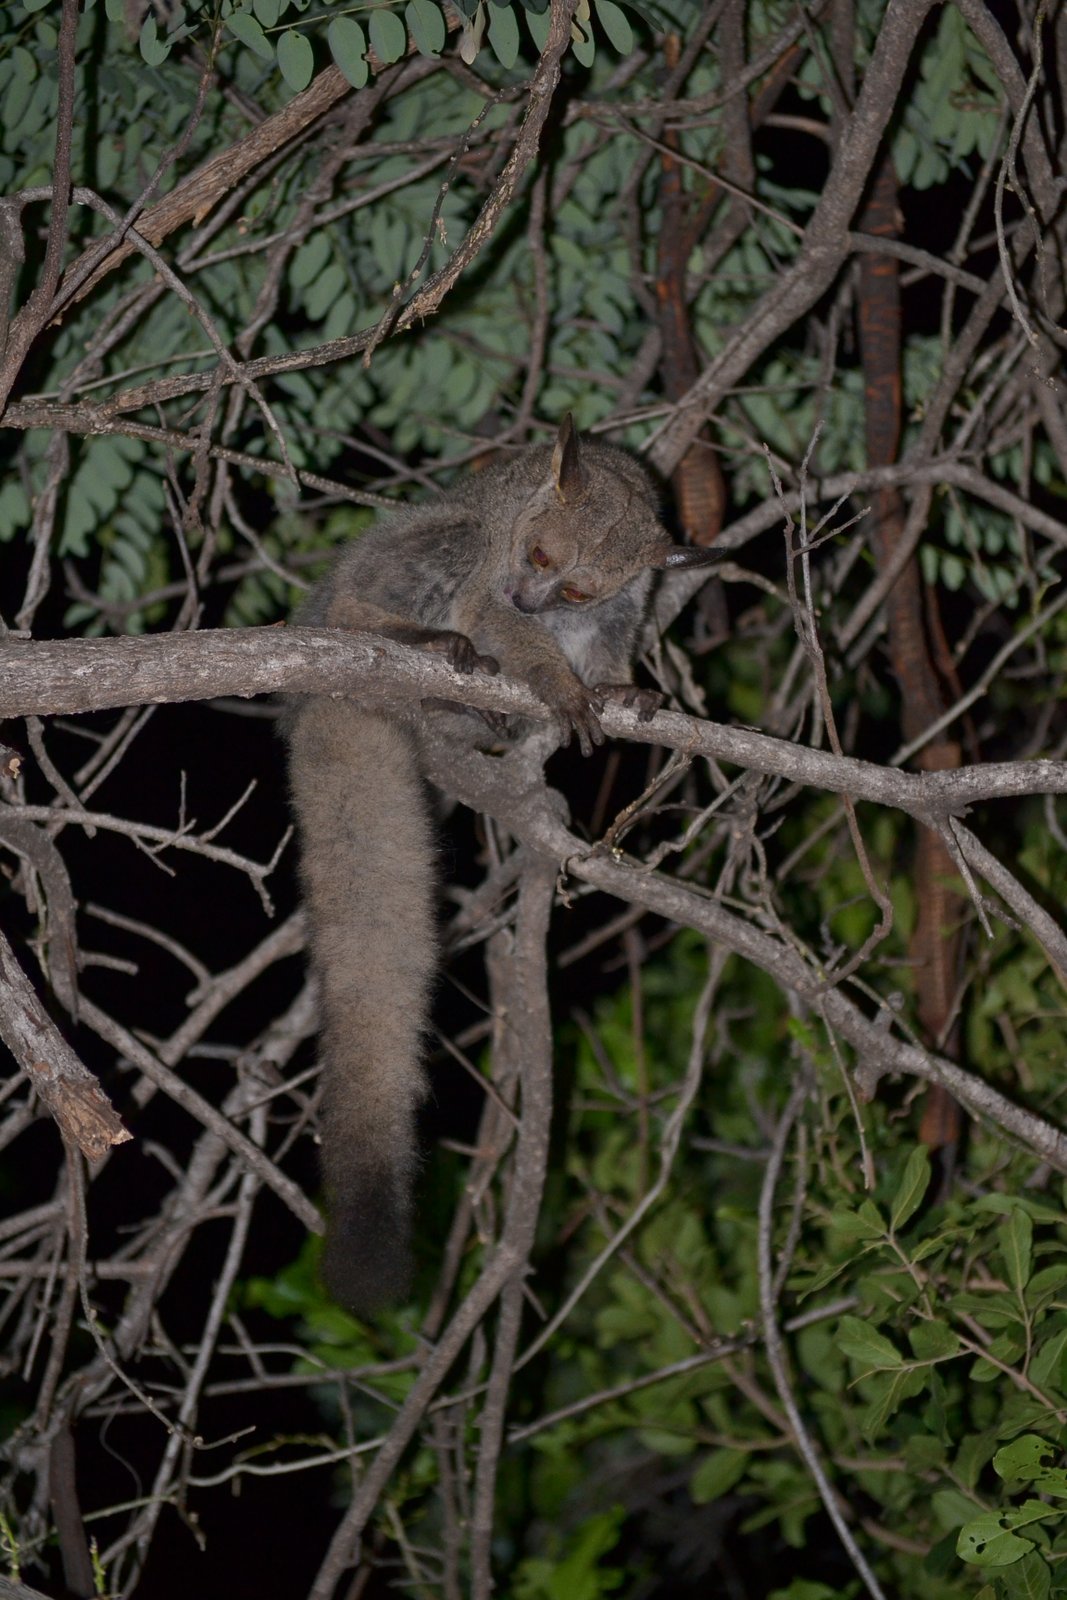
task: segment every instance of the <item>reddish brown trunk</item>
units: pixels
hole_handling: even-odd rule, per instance
[[[662,156],[660,188],[661,216],[655,288],[662,345],[660,365],[665,393],[671,402],[680,399],[694,383],[701,369],[686,293],[686,266],[694,244],[680,165],[669,153]],[[687,450],[671,478],[681,528],[689,541],[702,547],[713,543],[721,528],[725,509],[725,486],[718,460],[705,432]],[[678,36],[670,33],[665,39],[664,52],[668,69],[677,66],[681,45]],[[673,150],[678,148],[678,135],[669,128],[663,133],[663,143]]]
[[[918,1017],[927,1043],[954,1055],[957,1041],[952,1023],[958,968],[962,906],[952,884],[956,869],[939,834],[920,828],[915,857],[917,920],[910,953],[915,963]],[[897,260],[888,256],[863,255],[860,266],[859,323],[865,383],[867,460],[870,466],[888,465],[896,460],[901,430],[900,298]],[[924,594],[917,560],[913,557],[905,566],[886,600],[890,655],[901,696],[901,730],[908,743],[942,715],[946,705],[936,664],[940,625],[935,594]],[[891,160],[882,159],[860,225],[863,232],[891,238],[898,234],[896,182]],[[937,1085],[926,1092],[919,1137],[934,1149],[955,1144],[962,1128],[959,1106]],[[880,569],[889,565],[904,533],[904,509],[898,493],[889,489],[874,497],[873,543]],[[942,770],[960,765],[960,745],[942,735],[924,745],[917,762],[923,770]],[[934,640],[927,633],[928,617],[933,627]]]

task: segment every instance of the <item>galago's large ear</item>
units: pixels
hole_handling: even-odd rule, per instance
[[[561,501],[571,503],[580,499],[586,487],[581,461],[578,435],[571,415],[568,411],[560,425],[552,458],[552,474],[554,485]]]
[[[673,570],[710,565],[722,559],[724,552],[711,548],[681,545],[672,545],[658,558],[650,564],[657,570]]]

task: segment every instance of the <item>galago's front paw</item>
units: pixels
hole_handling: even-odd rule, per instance
[[[596,686],[597,691],[603,698],[636,710],[640,721],[649,722],[664,703],[665,695],[659,691],[636,686],[632,684],[602,683]]]
[[[452,630],[427,630],[421,647],[444,656],[450,666],[456,671],[467,674],[477,671],[496,676],[500,668],[495,657],[480,654],[466,634]]]
[[[598,689],[583,684],[576,676],[565,669],[543,667],[533,669],[528,678],[529,685],[534,692],[553,712],[562,744],[567,744],[576,732],[583,756],[591,754],[593,746],[604,743],[604,734],[599,721],[599,714],[603,707],[603,697]]]

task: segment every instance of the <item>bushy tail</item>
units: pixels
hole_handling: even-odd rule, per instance
[[[428,810],[410,736],[401,728],[341,700],[310,698],[296,703],[287,716],[292,794],[302,838],[302,872],[313,962],[321,986],[323,1089],[322,1143],[328,1219],[323,1271],[328,1288],[338,1301],[359,1316],[403,1298],[410,1281],[411,1192],[417,1162],[415,1111],[426,1090],[421,1055],[436,954],[434,918],[434,850]]]

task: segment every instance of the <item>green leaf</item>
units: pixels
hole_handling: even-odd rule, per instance
[[[371,48],[382,63],[390,64],[402,58],[407,51],[407,34],[403,23],[392,11],[380,8],[372,11],[369,21],[369,36]]]
[[[1018,1307],[1016,1301],[1006,1291],[982,1295],[965,1292],[952,1297],[950,1304],[954,1313],[973,1317],[985,1329],[990,1330],[1018,1325]]]
[[[855,1212],[836,1210],[831,1213],[830,1222],[834,1229],[842,1233],[847,1237],[871,1241],[886,1238],[886,1227],[873,1202],[864,1201],[859,1209]]]
[[[958,1336],[947,1325],[934,1322],[922,1322],[913,1326],[909,1332],[909,1341],[916,1358],[923,1361],[930,1361],[947,1359],[959,1353],[961,1346]]]
[[[595,0],[597,19],[612,47],[622,56],[627,56],[632,53],[634,46],[633,34],[629,21],[615,0]]]
[[[276,26],[283,9],[283,0],[253,0],[253,9],[256,17],[264,28],[272,28]]]
[[[520,40],[518,25],[514,12],[510,7],[491,5],[489,9],[488,37],[492,49],[497,58],[506,69],[513,68],[518,57]]]
[[[891,1206],[890,1219],[891,1230],[895,1233],[908,1221],[921,1204],[929,1185],[931,1172],[929,1151],[925,1145],[919,1145],[913,1149],[907,1161]]]
[[[26,79],[16,77],[7,88],[4,94],[0,113],[4,126],[11,131],[19,127],[33,94],[33,83]]]
[[[974,1501],[959,1489],[951,1488],[936,1491],[932,1496],[931,1505],[938,1526],[947,1531],[966,1525],[972,1520],[975,1509]]]
[[[310,82],[314,72],[314,57],[311,45],[301,32],[291,28],[282,32],[277,45],[278,65],[286,82],[294,91],[299,92],[306,88]]]
[[[692,1455],[696,1448],[695,1440],[668,1428],[641,1427],[637,1431],[637,1437],[643,1446],[657,1455],[667,1458],[683,1458]]]
[[[1064,1362],[1067,1345],[1067,1328],[1050,1327],[1048,1337],[1030,1363],[1029,1376],[1039,1388],[1063,1393],[1065,1383]]]
[[[994,1337],[983,1353],[992,1360],[998,1360],[1008,1365],[1022,1360],[1025,1348],[1025,1342],[1021,1331],[1005,1330]]]
[[[997,1578],[1003,1600],[1047,1600],[1051,1586],[1051,1570],[1043,1555],[1038,1550],[1032,1550],[1019,1561],[1007,1567]]]
[[[1033,1226],[1030,1216],[1021,1209],[1016,1209],[997,1230],[998,1243],[1011,1284],[1018,1294],[1022,1293],[1030,1277],[1032,1258],[1032,1240]]]
[[[320,321],[326,314],[345,286],[346,279],[343,267],[337,261],[330,261],[304,293],[304,303],[308,316],[314,321]]]
[[[885,1235],[886,1228],[883,1216],[878,1206],[871,1199],[864,1199],[857,1210],[857,1215],[865,1220],[873,1227],[877,1226],[881,1231],[881,1235]]]
[[[444,17],[434,0],[408,0],[405,13],[407,27],[420,53],[431,57],[439,54],[445,44],[447,33]]]
[[[695,1504],[706,1504],[721,1498],[744,1476],[751,1458],[749,1452],[733,1448],[721,1448],[712,1451],[702,1459],[690,1478],[690,1495]]]
[[[960,1531],[955,1548],[961,1559],[973,1565],[984,1567],[1007,1566],[1033,1551],[1033,1545],[1028,1541],[1003,1528],[1001,1516],[996,1513],[986,1513],[965,1525]]]
[[[361,26],[350,17],[337,17],[330,22],[327,31],[327,39],[335,64],[349,83],[356,88],[362,88],[368,82],[369,70],[366,58],[367,42]]]
[[[12,63],[16,77],[26,79],[32,83],[38,76],[37,62],[31,52],[21,45],[16,45],[12,51]]]
[[[851,1269],[852,1262],[826,1263],[821,1269],[810,1277],[798,1275],[791,1283],[800,1298],[806,1298],[822,1289],[842,1273]]]
[[[226,26],[233,35],[264,61],[274,61],[274,48],[267,39],[260,24],[248,10],[234,11],[226,20]]]
[[[399,280],[404,272],[406,247],[408,234],[404,222],[395,216],[390,217],[381,209],[375,211],[368,232],[368,242],[383,278],[391,284]]]
[[[1027,1301],[1032,1305],[1039,1301],[1053,1297],[1067,1284],[1067,1264],[1062,1262],[1041,1269],[1031,1275],[1027,1288]]]
[[[624,1569],[609,1567],[604,1559],[618,1543],[625,1514],[620,1506],[606,1512],[586,1518],[564,1543],[558,1534],[549,1535],[549,1547],[554,1559],[529,1557],[522,1561],[510,1591],[516,1600],[598,1600],[618,1587],[624,1577]]]
[[[332,251],[330,240],[324,232],[320,231],[313,234],[301,245],[292,258],[289,270],[289,280],[294,289],[302,290],[314,282],[331,257]]]
[[[359,307],[355,298],[346,288],[334,301],[322,325],[322,338],[325,343],[349,334],[355,325]],[[338,411],[337,417],[340,424],[342,414]]]
[[[868,1370],[888,1370],[902,1365],[903,1358],[891,1341],[868,1324],[855,1317],[846,1316],[841,1319],[837,1340],[839,1348],[847,1355],[861,1363]]]
[[[945,1461],[945,1447],[942,1440],[932,1434],[920,1433],[910,1435],[903,1440],[903,1456],[910,1470],[916,1474],[925,1474],[943,1466]],[[970,1513],[966,1516],[963,1520],[968,1520]]]
[[[998,1450],[992,1458],[993,1468],[1003,1480],[1030,1480],[1039,1476],[1047,1470],[1048,1460],[1057,1454],[1055,1447],[1047,1440],[1035,1434],[1026,1434]]]
[[[1034,1221],[1055,1224],[1063,1223],[1066,1219],[1063,1208],[1035,1200],[1028,1196],[1008,1195],[991,1192],[974,1198],[970,1208],[977,1213],[989,1212],[1005,1216],[1022,1209]],[[1038,1003],[1036,995],[1028,988],[1025,1002],[1034,1005]],[[1004,1002],[998,999],[998,1008]]]
[[[543,52],[547,40],[551,22],[551,14],[547,7],[541,12],[526,9],[526,23],[532,39],[539,53]]]
[[[862,1419],[861,1427],[865,1437],[873,1442],[882,1432],[888,1419],[895,1414],[904,1401],[920,1393],[927,1384],[928,1370],[913,1368],[899,1368],[891,1373],[879,1372],[871,1381],[876,1391],[873,1399]]]
[[[923,1239],[908,1252],[913,1265],[926,1259],[939,1252],[943,1252],[950,1248],[951,1242],[950,1238],[944,1235]]]
[[[940,569],[941,581],[950,592],[955,592],[961,589],[966,579],[967,569],[963,561],[957,556],[953,554],[945,554],[942,559]],[[932,186],[932,179],[924,183],[919,183],[917,174],[916,187],[923,188]]]
[[[22,485],[17,479],[12,477],[0,487],[0,542],[7,541],[17,532],[29,526],[31,515],[30,502]]]
[[[1060,1514],[1056,1509],[1039,1500],[1031,1498],[1003,1513],[1003,1522],[1010,1529],[1021,1527],[1049,1519],[1051,1517],[1058,1518]]]
[[[168,57],[171,48],[169,42],[159,39],[156,18],[153,13],[149,13],[142,24],[138,41],[141,56],[149,66],[157,67]]]

